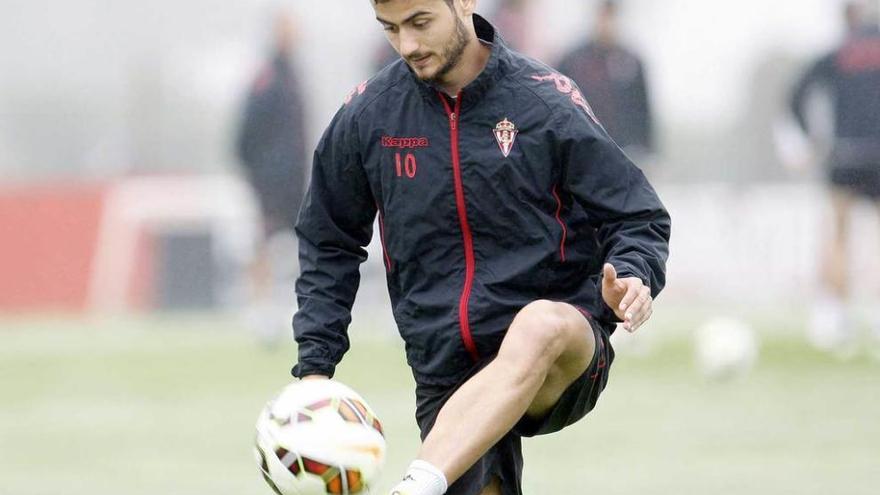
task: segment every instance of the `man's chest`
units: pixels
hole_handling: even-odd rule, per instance
[[[368,140],[363,161],[375,195],[380,202],[391,207],[403,206],[428,214],[432,208],[455,199],[469,203],[483,203],[536,200],[549,195],[558,180],[558,171],[554,165],[553,147],[549,143],[549,136],[543,122],[528,111],[512,105],[487,104],[482,108],[466,108],[459,112],[428,106],[391,111],[379,118],[362,139]]]

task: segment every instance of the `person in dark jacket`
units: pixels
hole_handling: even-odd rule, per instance
[[[273,45],[270,58],[254,80],[248,94],[237,138],[237,155],[260,206],[263,234],[250,270],[253,295],[251,321],[260,338],[266,345],[273,345],[290,325],[289,285],[295,276],[296,263],[290,261],[289,247],[296,244],[293,231],[305,188],[305,163],[304,112],[300,86],[292,63],[296,42],[295,20],[290,13],[281,12],[274,19]]]
[[[866,22],[863,2],[848,2],[843,9],[848,35],[841,45],[812,64],[795,86],[791,99],[791,110],[802,129],[809,133],[807,114],[808,96],[814,88],[823,87],[832,98],[834,117],[834,136],[827,162],[827,178],[831,187],[831,196],[833,229],[823,255],[820,271],[822,290],[815,304],[808,335],[811,342],[818,347],[848,355],[854,351],[857,338],[854,325],[847,314],[846,304],[849,297],[848,257],[849,221],[853,205],[857,199],[868,199],[880,208],[880,32],[875,24]],[[880,313],[874,323],[875,335],[880,343]]]
[[[399,495],[521,494],[521,437],[555,432],[579,420],[592,409],[605,386],[614,354],[608,339],[618,323],[633,332],[652,315],[652,302],[664,285],[671,219],[648,181],[606,134],[576,84],[550,67],[509,50],[490,24],[474,12],[476,0],[373,0],[375,15],[401,58],[351,92],[323,135],[315,152],[310,186],[298,220],[301,273],[296,286],[300,308],[293,319],[299,359],[292,373],[304,379],[330,378],[349,346],[347,328],[363,262],[377,215],[390,298],[416,384],[417,418],[424,439],[419,454],[394,492]]]
[[[618,2],[614,0],[603,0],[597,10],[592,39],[567,53],[557,65],[559,71],[573,79],[584,92],[607,131],[619,146],[636,157],[644,155],[655,151],[652,115],[643,63],[636,53],[621,45],[617,32]]]

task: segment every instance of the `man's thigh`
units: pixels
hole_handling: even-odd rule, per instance
[[[547,414],[558,401],[568,387],[584,373],[594,359],[597,346],[597,337],[593,331],[589,316],[572,305],[565,303],[556,303],[565,316],[563,320],[567,327],[563,333],[564,337],[564,349],[550,369],[544,382],[527,410],[526,415],[535,418],[540,418]]]
[[[509,433],[500,440],[456,481],[451,485],[446,493],[452,495],[522,495],[521,480],[523,465],[521,438],[514,433]],[[436,385],[417,384],[416,393],[417,400],[416,417],[423,440],[431,429],[442,406],[458,387],[453,386],[449,387]],[[475,374],[483,366],[475,366],[468,376]]]
[[[829,172],[832,189],[832,203],[836,210],[849,210],[852,203],[858,199],[880,199],[880,164],[872,163],[849,167],[835,167]]]
[[[595,350],[592,360],[586,370],[567,387],[558,399],[546,413],[540,416],[524,416],[514,428],[513,432],[521,436],[528,437],[556,432],[578,421],[588,414],[595,406],[608,381],[610,368],[615,356],[614,351],[610,343],[610,335],[613,328],[610,324],[601,324],[591,319],[590,324],[595,341]]]

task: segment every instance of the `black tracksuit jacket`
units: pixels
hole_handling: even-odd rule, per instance
[[[473,16],[479,38],[492,44],[492,54],[483,72],[454,99],[415,78],[404,61],[395,62],[355,89],[329,125],[315,152],[311,183],[297,223],[302,274],[296,284],[299,306],[293,324],[300,355],[293,375],[332,374],[349,346],[347,331],[351,309],[359,283],[359,264],[364,261],[377,213],[393,314],[406,345],[407,359],[419,384],[455,384],[478,362],[494,356],[516,312],[535,299],[563,301],[582,307],[611,329],[616,318],[600,297],[602,261],[612,262],[620,276],[639,276],[656,295],[664,285],[671,220],[652,187],[596,121],[576,85],[547,66],[509,50],[486,20]]]

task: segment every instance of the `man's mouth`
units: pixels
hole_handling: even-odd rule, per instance
[[[410,64],[418,68],[424,68],[428,63],[431,57],[430,55],[426,55],[418,58],[410,58]]]

